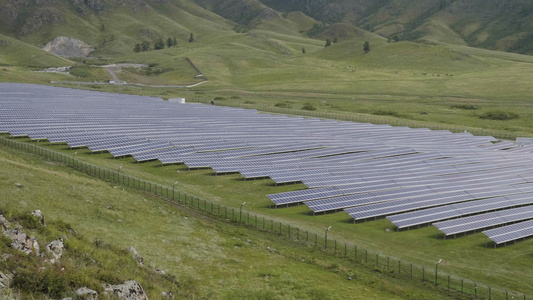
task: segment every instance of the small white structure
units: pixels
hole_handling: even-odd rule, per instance
[[[170,102],[184,104],[185,102],[185,98],[169,98],[168,101]]]

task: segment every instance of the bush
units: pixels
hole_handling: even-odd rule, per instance
[[[515,113],[510,112],[496,111],[490,111],[492,112],[487,112],[479,116],[479,118],[483,119],[494,120],[507,120],[518,119],[519,115]]]
[[[373,114],[378,115],[391,116],[398,117],[401,115],[398,112],[390,110],[386,111],[387,110],[378,110],[373,113]]]
[[[13,286],[24,291],[30,291],[33,293],[42,293],[54,298],[60,298],[67,290],[68,286],[66,278],[62,276],[62,272],[57,265],[50,268],[33,267],[25,268],[18,268],[13,278]]]
[[[76,66],[75,66],[68,72],[72,75],[81,78],[88,78],[92,76],[91,72],[90,71],[90,67]]]
[[[291,108],[291,107],[290,103],[286,102],[279,102],[274,105],[275,107],[284,108]]]
[[[308,110],[313,111],[317,109],[310,103],[305,103],[303,107],[301,108],[304,110]]]
[[[215,100],[219,100],[217,101],[223,100],[227,100],[227,98],[225,97],[218,96],[213,99]]]
[[[41,226],[38,218],[33,216],[29,214],[23,214],[19,216],[17,216],[16,220],[25,228],[32,230],[38,229]]]
[[[452,110],[454,108],[458,109],[471,110],[477,110],[477,107],[475,105],[467,104],[460,104],[458,105],[453,105],[451,106]]]
[[[157,68],[150,66],[151,67],[142,68],[141,70],[141,74],[145,76],[156,76],[161,74],[164,73],[172,71],[172,69],[170,68]]]

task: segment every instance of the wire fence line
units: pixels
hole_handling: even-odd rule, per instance
[[[524,293],[497,288],[472,280],[441,271],[438,263],[431,267],[423,266],[359,246],[356,242],[338,240],[327,236],[328,229],[319,233],[295,226],[291,224],[250,212],[242,209],[220,204],[182,192],[172,187],[167,186],[128,175],[118,169],[113,170],[84,162],[78,159],[73,155],[68,155],[33,144],[0,137],[0,145],[33,154],[58,162],[99,179],[126,187],[150,193],[174,204],[192,209],[209,216],[282,236],[294,242],[302,243],[308,246],[318,248],[332,255],[344,258],[348,261],[364,267],[399,277],[425,282],[449,291],[474,297],[474,299],[533,299],[533,296]]]
[[[402,119],[390,116],[385,116],[358,114],[350,114],[323,112],[312,110],[297,109],[255,104],[253,103],[246,103],[246,101],[240,101],[227,99],[223,100],[215,101],[215,105],[222,106],[236,107],[248,109],[255,109],[259,111],[290,115],[296,115],[355,122],[361,123],[382,124],[388,124],[392,126],[403,126],[413,128],[427,128],[433,130],[447,130],[454,133],[468,132],[476,136],[492,136],[496,138],[508,140],[516,140],[517,137],[533,136],[533,134],[521,132],[520,133],[503,130],[494,130],[464,126],[444,124],[438,124],[420,121]],[[189,102],[203,103],[208,104],[212,100],[204,98],[189,98]]]

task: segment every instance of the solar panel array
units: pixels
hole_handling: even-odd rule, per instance
[[[528,221],[522,222],[515,224],[502,227],[494,229],[484,231],[482,232],[496,244],[500,244],[527,238],[533,236],[533,219]]]
[[[308,189],[291,192],[266,195],[276,205],[304,203],[315,213],[343,210],[356,220],[381,217],[386,217],[399,228],[442,222],[452,219],[459,224],[475,224],[465,217],[490,211],[510,209],[533,204],[533,172],[532,147],[508,141],[501,142],[489,136],[474,136],[468,132],[454,133],[445,130],[433,131],[425,129],[287,116],[262,114],[254,110],[203,105],[170,103],[159,98],[114,94],[44,86],[0,83],[0,132],[42,140],[65,143],[73,148],[86,147],[94,152],[107,151],[114,157],[132,156],[139,162],[157,160],[164,164],[183,163],[190,168],[211,168],[217,173],[240,173],[246,178],[271,178],[276,184],[303,183]],[[441,227],[445,235],[453,234],[448,231]]]

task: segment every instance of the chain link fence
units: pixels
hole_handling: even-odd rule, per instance
[[[282,236],[294,242],[304,243],[309,246],[319,248],[332,255],[345,258],[349,262],[391,275],[409,280],[416,280],[437,286],[448,291],[458,293],[478,299],[533,299],[531,295],[492,287],[473,280],[440,271],[438,264],[429,267],[416,264],[397,257],[389,256],[360,246],[356,243],[348,241],[340,241],[327,236],[327,230],[319,233],[295,226],[288,223],[256,214],[242,209],[224,205],[204,199],[176,190],[174,185],[170,187],[125,174],[119,169],[113,170],[90,164],[77,159],[74,155],[68,155],[26,142],[0,137],[0,144],[14,149],[41,156],[47,159],[55,161],[85,173],[90,176],[126,187],[150,193],[174,204],[193,209],[211,217],[217,218],[243,226],[247,226]]]

